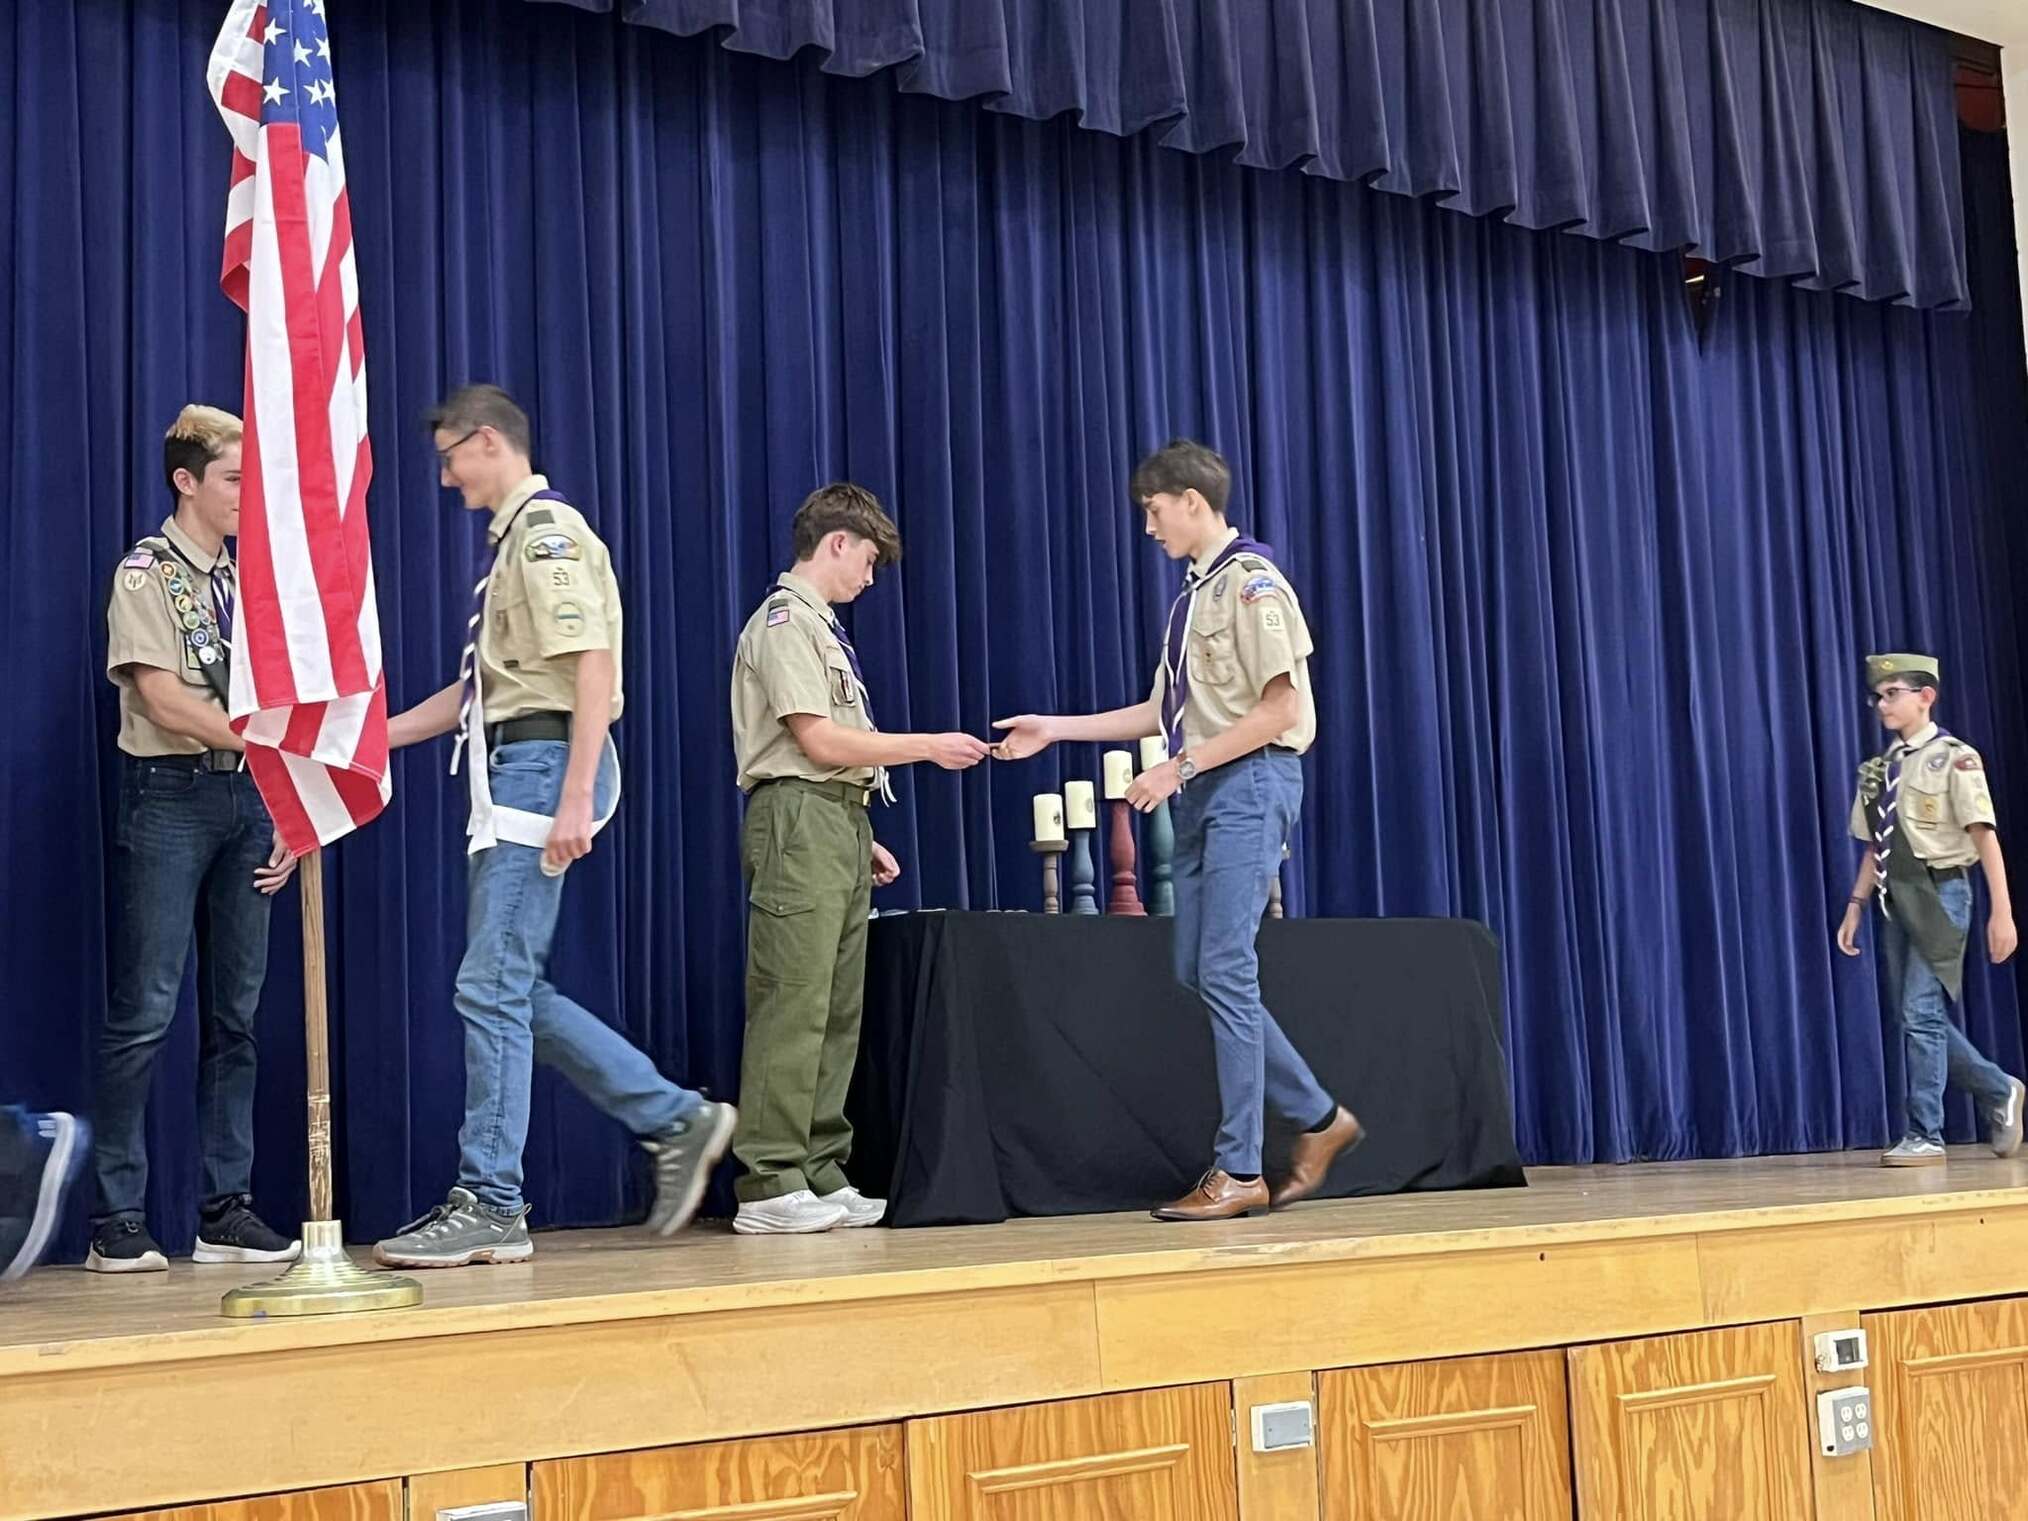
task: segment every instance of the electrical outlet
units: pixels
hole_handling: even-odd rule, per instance
[[[1254,1452],[1265,1453],[1312,1446],[1314,1442],[1314,1412],[1309,1402],[1293,1402],[1256,1405],[1250,1408]]]
[[[1816,1369],[1827,1374],[1852,1372],[1867,1366],[1868,1354],[1866,1334],[1861,1328],[1818,1333],[1814,1339]]]
[[[1868,1387],[1855,1386],[1821,1393],[1817,1396],[1819,1444],[1820,1450],[1826,1457],[1842,1457],[1870,1450],[1872,1446],[1872,1398]]]

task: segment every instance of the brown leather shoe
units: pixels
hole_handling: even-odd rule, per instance
[[[1235,1218],[1265,1212],[1270,1206],[1269,1190],[1264,1180],[1257,1178],[1250,1182],[1237,1181],[1221,1170],[1214,1168],[1205,1173],[1196,1186],[1181,1198],[1152,1210],[1153,1219],[1167,1221],[1203,1221]]]
[[[1340,1154],[1357,1146],[1366,1137],[1363,1127],[1353,1114],[1339,1106],[1331,1123],[1320,1131],[1302,1133],[1293,1144],[1288,1173],[1270,1187],[1271,1207],[1278,1208],[1309,1196],[1322,1186],[1332,1164]]]

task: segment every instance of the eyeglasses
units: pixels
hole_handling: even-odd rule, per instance
[[[1876,706],[1905,695],[1911,695],[1920,689],[1903,686],[1891,686],[1880,689],[1877,693],[1870,694],[1866,700],[1868,706]]]
[[[450,463],[451,455],[466,442],[470,440],[483,430],[484,424],[474,428],[457,440],[451,445],[436,451],[440,469],[447,469]]]

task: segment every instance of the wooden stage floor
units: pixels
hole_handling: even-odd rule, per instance
[[[1197,1381],[1518,1349],[2028,1291],[2028,1157],[2004,1161],[1967,1146],[1940,1169],[1883,1170],[1872,1151],[1788,1158],[1532,1170],[1530,1188],[1312,1202],[1266,1218],[1210,1225],[1163,1225],[1138,1214],[1029,1220],[984,1227],[745,1239],[709,1222],[666,1244],[629,1230],[540,1233],[531,1263],[420,1274],[427,1300],[417,1311],[265,1322],[225,1321],[216,1311],[223,1291],[267,1272],[175,1262],[168,1273],[120,1279],[49,1267],[0,1292],[0,1448],[11,1460],[0,1518],[75,1513],[504,1461],[805,1429]],[[243,1435],[228,1466],[174,1433],[181,1421]],[[342,1441],[301,1440],[301,1411],[335,1411]],[[93,1429],[156,1433],[152,1451],[108,1451]],[[460,1415],[474,1386],[489,1390],[483,1431]]]

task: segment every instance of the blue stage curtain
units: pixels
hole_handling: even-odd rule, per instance
[[[1085,128],[1129,136],[1149,128],[1164,146],[1434,198],[1458,210],[1660,251],[1688,250],[1750,272],[1922,307],[1961,305],[1966,296],[1951,47],[1947,33],[1845,0],[794,0],[561,0],[681,35],[710,34],[735,51],[781,60],[807,49],[834,75],[890,73],[895,86],[1040,121],[1071,113]]]
[[[332,17],[358,245],[377,464],[372,524],[392,698],[410,703],[451,677],[482,525],[441,491],[420,414],[451,383],[497,377],[531,405],[541,465],[610,538],[628,601],[626,803],[569,891],[554,974],[687,1081],[734,1093],[741,1033],[742,911],[725,685],[734,634],[788,555],[788,517],[814,482],[850,475],[894,506],[908,554],[853,611],[856,638],[889,725],[979,730],[1007,712],[1117,705],[1142,695],[1176,571],[1144,540],[1123,483],[1138,454],[1175,432],[1209,438],[1235,462],[1237,519],[1282,550],[1315,627],[1322,730],[1289,889],[1292,912],[1479,917],[1503,940],[1520,1140],[1531,1161],[1698,1156],[1874,1144],[1888,1137],[1887,1043],[1873,960],[1841,959],[1830,941],[1855,861],[1843,828],[1855,763],[1880,741],[1862,706],[1858,659],[1869,647],[1933,647],[1945,661],[1945,721],[1990,757],[2003,823],[2028,816],[2017,526],[2003,509],[2024,476],[2003,170],[1972,177],[1982,321],[1732,278],[1701,346],[1671,258],[1449,213],[1414,199],[912,95],[557,8],[336,0]],[[91,1037],[103,1007],[114,694],[102,677],[104,588],[120,551],[163,515],[159,432],[184,400],[238,401],[241,323],[216,290],[228,152],[200,83],[218,8],[208,0],[83,0],[18,8],[0,36],[0,333],[0,431],[10,628],[0,1095],[89,1110]],[[449,985],[463,941],[463,791],[440,744],[401,756],[390,813],[333,852],[329,880],[341,1209],[357,1235],[384,1232],[441,1195],[453,1174],[463,1068]],[[880,904],[1034,908],[1028,796],[1099,768],[1092,746],[1015,767],[909,772],[878,827],[908,873]],[[538,1222],[606,1223],[640,1206],[642,1179],[624,1136],[544,1076],[529,1151]],[[257,1184],[277,1217],[302,1205],[300,949],[291,894],[278,913],[263,1031]],[[163,1064],[152,1125],[154,1224],[173,1248],[192,1237],[194,1030],[184,1021]],[[1977,965],[1968,977],[1972,1029],[2014,1071],[2023,1061],[2014,974]]]

